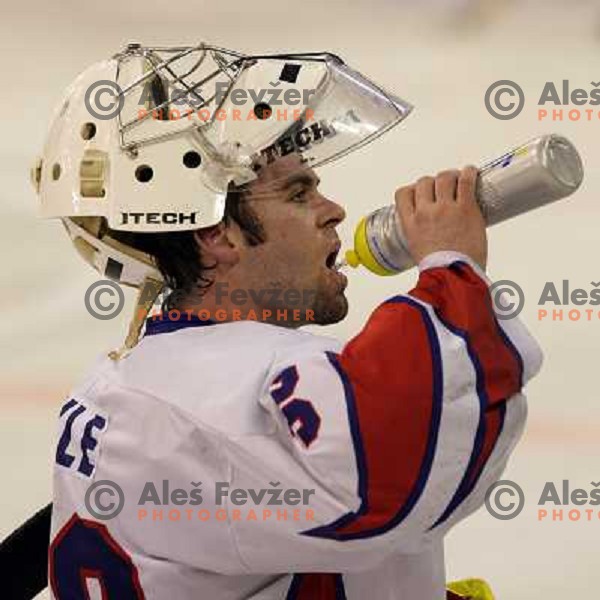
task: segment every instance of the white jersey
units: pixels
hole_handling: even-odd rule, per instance
[[[482,505],[486,488],[500,476],[524,426],[526,408],[521,388],[541,367],[541,351],[519,320],[496,320],[485,280],[467,258],[437,254],[427,258],[415,290],[382,303],[373,313],[362,331],[345,346],[331,338],[256,322],[214,323],[191,319],[148,321],[143,341],[123,360],[102,359],[62,406],[56,456],[51,546],[49,556],[50,584],[54,598],[265,600],[445,600],[443,537],[450,527]]]

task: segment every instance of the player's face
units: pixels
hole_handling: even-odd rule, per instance
[[[302,165],[296,154],[269,163],[260,170],[258,179],[250,185],[250,205],[259,218],[264,231],[265,242],[256,246],[246,246],[241,250],[240,261],[249,288],[270,289],[276,288],[283,290],[275,306],[285,306],[290,309],[299,308],[301,317],[305,317],[307,308],[314,312],[314,323],[323,325],[338,322],[347,315],[348,303],[344,293],[347,283],[346,276],[333,268],[340,249],[340,241],[335,227],[345,218],[345,212],[341,206],[322,195],[318,189],[319,180],[314,171]],[[293,302],[282,302],[286,289]],[[299,293],[301,300],[293,296],[291,290]],[[288,325],[300,325],[304,323],[295,321]],[[267,296],[264,304],[270,304]]]

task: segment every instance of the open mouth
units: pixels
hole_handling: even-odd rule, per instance
[[[327,268],[336,270],[337,255],[338,256],[340,250],[340,246],[338,245],[333,251],[328,254],[325,263]]]

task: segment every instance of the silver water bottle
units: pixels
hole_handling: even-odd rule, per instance
[[[562,136],[551,134],[538,137],[485,164],[480,168],[477,184],[477,198],[488,226],[495,224],[566,197],[577,190],[583,180],[583,167],[580,155],[572,143]],[[354,249],[346,252],[345,262],[354,268],[360,264],[380,275],[394,275],[415,265],[408,251],[395,206],[391,205],[377,210],[365,217],[357,226],[354,237]]]

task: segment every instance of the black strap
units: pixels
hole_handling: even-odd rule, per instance
[[[11,600],[30,600],[46,588],[48,584],[48,550],[50,539],[50,528],[52,504],[48,504],[24,523],[0,544],[0,569],[3,573],[2,584],[2,597]]]

